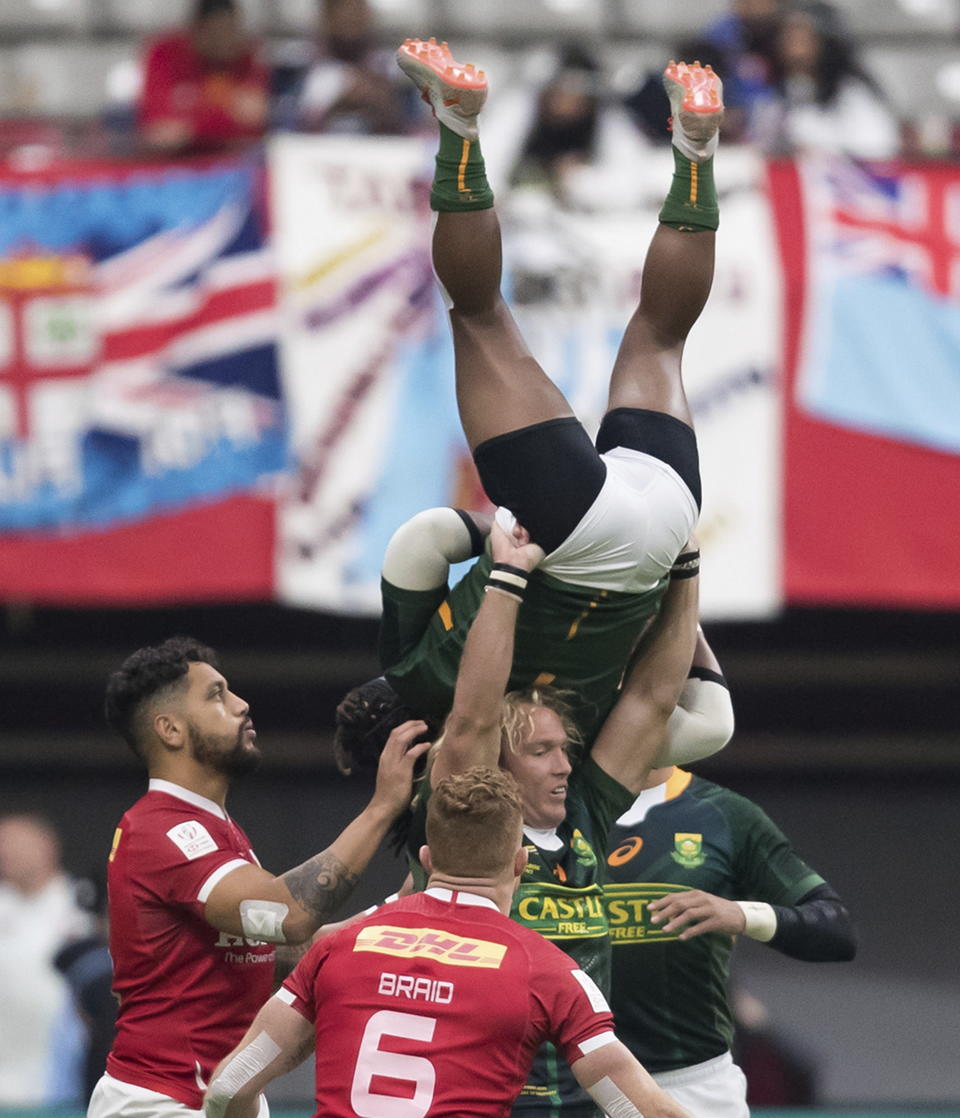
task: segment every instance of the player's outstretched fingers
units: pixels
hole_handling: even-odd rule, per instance
[[[404,756],[408,749],[418,736],[427,732],[428,728],[427,724],[424,720],[413,719],[401,723],[391,731],[384,749],[385,755],[389,750],[391,758],[398,759]]]
[[[424,720],[411,720],[402,723],[392,730],[381,755],[378,767],[374,799],[379,801],[394,814],[398,814],[406,808],[412,795],[414,766],[417,759],[429,749],[431,742],[415,740],[427,733],[429,728]]]

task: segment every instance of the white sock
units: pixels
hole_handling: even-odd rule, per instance
[[[697,162],[709,159],[716,153],[719,142],[719,129],[706,141],[698,142],[690,139],[684,132],[679,121],[679,113],[673,117],[672,130],[672,143],[685,157],[692,161]]]

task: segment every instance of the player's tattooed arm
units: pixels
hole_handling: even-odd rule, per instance
[[[414,765],[429,747],[429,742],[416,740],[424,735],[427,727],[423,721],[408,721],[395,728],[390,735],[380,757],[374,794],[367,806],[341,833],[327,849],[281,875],[279,881],[295,905],[284,922],[286,943],[299,943],[309,938],[341,908],[398,814],[408,806],[411,794]]]
[[[417,741],[428,729],[423,721],[408,721],[393,729],[381,754],[374,793],[366,807],[325,850],[277,877],[253,862],[239,861],[226,865],[229,871],[213,884],[204,908],[205,919],[214,927],[227,933],[282,945],[304,944],[335,914],[349,896],[398,814],[409,805],[415,762],[429,748],[429,741]]]
[[[359,875],[353,872],[329,849],[316,855],[281,876],[293,898],[318,925],[326,922],[352,893],[359,879]]]

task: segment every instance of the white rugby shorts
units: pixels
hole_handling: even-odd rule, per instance
[[[95,1086],[87,1108],[87,1118],[204,1118],[204,1110],[193,1109],[179,1101],[153,1090],[119,1080],[105,1073]],[[259,1112],[257,1118],[269,1118],[269,1108],[265,1097],[261,1095]]]
[[[673,1099],[688,1110],[694,1118],[749,1118],[750,1113],[746,1099],[747,1084],[745,1075],[733,1061],[731,1053],[727,1052],[708,1061],[672,1071],[654,1074],[653,1078]]]
[[[607,467],[607,477],[597,497],[569,536],[537,568],[558,580],[579,586],[617,592],[640,593],[652,589],[669,570],[697,522],[698,510],[692,493],[674,469],[660,459],[630,448],[616,447],[600,455]],[[508,532],[516,521],[509,509],[497,509],[497,520]]]

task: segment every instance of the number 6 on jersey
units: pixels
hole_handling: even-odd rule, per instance
[[[379,1045],[384,1036],[427,1042],[432,1040],[436,1023],[435,1018],[383,1009],[373,1014],[365,1027],[359,1050],[351,1088],[351,1105],[359,1118],[425,1118],[432,1104],[436,1078],[435,1070],[428,1058],[383,1050]],[[373,1091],[373,1077],[393,1079],[415,1084],[413,1098],[394,1097]]]

